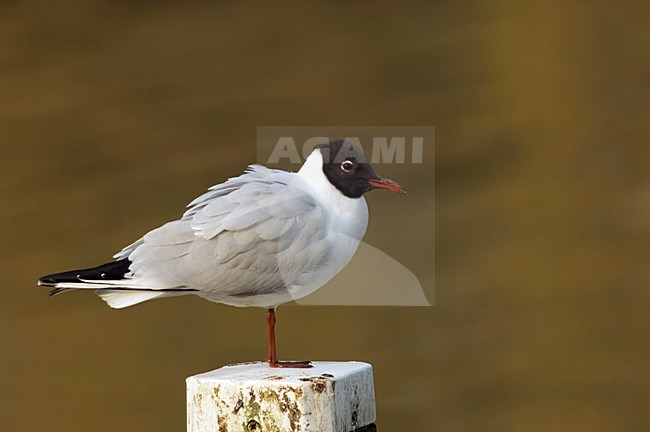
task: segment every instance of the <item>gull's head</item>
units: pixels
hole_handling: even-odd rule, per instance
[[[344,195],[350,198],[359,198],[365,193],[375,189],[382,189],[398,193],[406,194],[404,188],[390,179],[384,178],[377,174],[373,167],[368,161],[363,150],[358,144],[343,140],[332,140],[316,147],[309,159],[316,159],[320,162],[322,171],[329,182]]]

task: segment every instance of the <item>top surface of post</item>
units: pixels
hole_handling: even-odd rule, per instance
[[[188,431],[199,432],[216,430],[220,432],[237,431],[291,431],[348,432],[373,423],[376,419],[372,365],[360,362],[313,362],[313,369],[270,368],[268,364],[259,362],[226,366],[213,371],[187,378],[188,406]]]
[[[329,374],[336,378],[341,378],[358,373],[360,371],[367,370],[372,371],[372,367],[369,363],[349,361],[351,362],[312,362],[312,368],[271,368],[266,362],[260,362],[244,363],[224,366],[215,370],[189,377],[203,381],[228,381],[232,380],[263,381],[270,380],[275,381],[294,382],[298,382],[301,378],[319,376],[323,374]]]

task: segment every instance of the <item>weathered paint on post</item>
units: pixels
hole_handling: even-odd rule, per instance
[[[253,431],[276,432],[350,432],[375,422],[376,414],[372,365],[359,362],[313,362],[314,367],[309,369],[272,369],[264,362],[228,366],[187,378],[187,432],[228,432]]]

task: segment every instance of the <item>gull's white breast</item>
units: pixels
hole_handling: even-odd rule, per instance
[[[288,288],[293,300],[307,296],[327,283],[347,265],[354,255],[366,231],[368,222],[368,208],[364,197],[353,199],[345,196],[331,184],[323,172],[322,166],[323,162],[320,152],[315,150],[298,173],[305,181],[310,188],[313,195],[325,212],[327,224],[323,228],[325,232],[326,245],[328,249],[327,260],[306,275],[301,282]]]

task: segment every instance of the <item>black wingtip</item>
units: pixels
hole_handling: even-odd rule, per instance
[[[38,285],[42,286],[53,287],[57,285],[55,284],[66,282],[79,282],[79,279],[82,273],[86,272],[88,270],[78,270],[76,271],[72,271],[53,274],[48,275],[41,277],[38,281]]]
[[[39,279],[37,283],[40,286],[52,287],[55,286],[56,282],[53,280],[51,276],[44,276]]]
[[[54,287],[58,284],[69,282],[79,282],[83,280],[92,280],[96,281],[107,280],[118,280],[123,278],[129,271],[129,267],[132,263],[127,259],[111,262],[96,267],[85,269],[75,270],[47,275],[42,277],[38,281],[38,285],[50,287]]]

